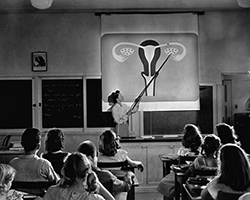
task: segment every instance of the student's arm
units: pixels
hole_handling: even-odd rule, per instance
[[[124,180],[120,180],[114,175],[110,172],[109,171],[110,175],[110,179],[112,179],[113,183],[113,192],[115,193],[124,192],[128,192],[131,188],[133,183],[134,173],[129,171],[130,172],[127,172],[123,179]]]
[[[144,169],[144,166],[142,162],[140,161],[135,161],[131,159],[127,156],[127,161],[129,165],[129,166],[133,167],[137,167],[139,171],[140,169],[141,173]]]
[[[60,179],[59,175],[54,171],[52,164],[48,161],[44,159],[43,163],[42,164],[41,171],[41,175],[46,179],[49,181],[55,181],[57,183]]]

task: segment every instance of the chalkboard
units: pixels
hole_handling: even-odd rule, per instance
[[[42,80],[42,124],[43,128],[61,127],[62,128],[74,128],[83,127],[83,79],[56,79],[52,80],[50,79],[48,80]]]
[[[158,111],[144,112],[144,135],[151,135],[174,134],[178,134],[182,133],[184,125],[190,123],[197,125],[200,129],[203,134],[209,134],[213,133],[213,90],[212,86],[200,86],[200,111]]]
[[[114,127],[115,125],[111,112],[103,112],[102,109],[102,83],[101,79],[87,79],[86,82],[87,103],[87,127],[91,128],[98,127]]]
[[[0,89],[1,93],[0,104],[0,128],[3,129],[14,129],[32,127],[32,81],[31,79],[29,80],[0,80]]]

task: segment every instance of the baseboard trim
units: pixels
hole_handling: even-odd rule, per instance
[[[157,194],[158,191],[156,189],[157,186],[138,186],[140,187],[135,187],[135,192],[138,193],[151,193],[156,192]]]

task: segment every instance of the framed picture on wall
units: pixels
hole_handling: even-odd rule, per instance
[[[32,52],[32,71],[40,72],[43,71],[47,71],[47,52],[41,51],[37,51],[39,52]]]

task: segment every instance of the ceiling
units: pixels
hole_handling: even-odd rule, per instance
[[[195,11],[225,11],[246,10],[246,8],[242,8],[237,4],[236,0],[55,0],[50,8],[46,10],[38,10],[32,7],[29,0],[0,0],[0,13],[23,12],[100,12],[104,11],[121,12],[172,12]]]

